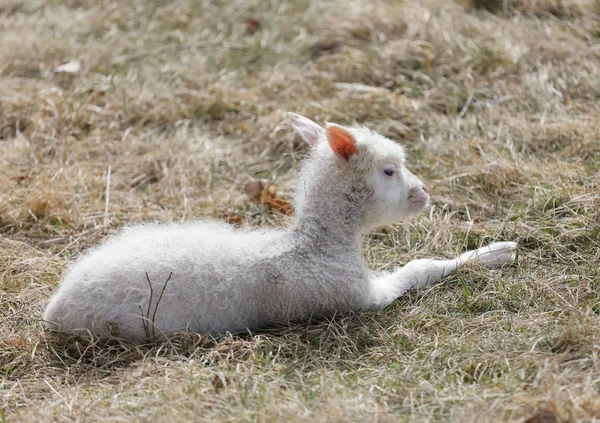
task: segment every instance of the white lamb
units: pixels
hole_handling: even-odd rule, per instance
[[[409,290],[433,285],[468,261],[477,261],[490,268],[515,261],[516,242],[498,242],[449,260],[420,259],[412,261],[402,268],[387,274],[375,273],[367,267],[361,250],[363,237],[374,229],[419,212],[427,205],[429,198],[427,187],[406,169],[403,147],[365,128],[345,127],[328,123],[324,129],[307,118],[289,113],[293,127],[313,148],[302,169],[295,200],[295,218],[290,226],[282,230],[236,230],[224,223],[212,221],[164,225],[152,224],[130,227],[78,260],[66,275],[45,311],[44,317],[46,328],[67,332],[90,332],[97,335],[109,335],[140,342],[182,330],[213,334],[236,333],[284,322],[305,320],[313,316],[384,307]]]

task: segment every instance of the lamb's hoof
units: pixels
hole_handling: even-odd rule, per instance
[[[517,258],[517,242],[496,242],[476,250],[475,260],[483,264],[487,267],[493,268],[494,267],[501,267],[505,265],[514,263]]]

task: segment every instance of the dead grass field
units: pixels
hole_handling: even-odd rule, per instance
[[[0,421],[396,422],[400,421],[553,423],[600,421],[600,3],[586,0],[442,1],[284,1],[0,0]],[[307,148],[291,131],[284,112],[293,110],[316,120],[364,124],[406,145],[411,169],[433,188],[432,206],[418,218],[382,230],[369,238],[365,254],[374,268],[392,268],[418,257],[448,257],[494,240],[515,240],[520,244],[518,265],[499,271],[467,269],[432,290],[402,298],[384,312],[342,316],[259,333],[215,339],[192,335],[156,346],[96,345],[47,337],[39,323],[43,308],[71,259],[130,221],[186,221],[208,216],[241,221],[236,225],[281,225],[288,219],[248,200],[244,184],[257,179],[273,181],[282,199],[289,198],[298,163]],[[105,198],[110,168],[109,201]]]

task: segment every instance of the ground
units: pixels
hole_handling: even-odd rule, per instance
[[[600,3],[582,0],[395,1],[381,0],[282,1],[2,0],[0,4],[0,337],[0,421],[81,421],[426,422],[600,422]],[[141,346],[57,338],[45,333],[39,321],[45,305],[71,259],[132,221],[186,221],[211,216],[239,226],[283,226],[289,218],[267,204],[257,204],[247,192],[259,180],[272,182],[281,205],[289,201],[301,158],[308,150],[286,122],[285,111],[294,111],[318,121],[365,125],[407,146],[408,167],[432,188],[432,204],[421,216],[378,231],[368,239],[364,254],[373,268],[391,269],[417,257],[449,257],[496,240],[519,242],[518,264],[501,270],[466,269],[433,289],[402,298],[382,312],[367,312],[302,323],[251,334],[218,338],[189,335],[159,345]]]

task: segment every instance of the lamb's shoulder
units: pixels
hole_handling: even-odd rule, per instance
[[[308,245],[285,243],[281,245],[275,243],[255,256],[248,267],[242,286],[249,288],[247,297],[254,299],[253,304],[257,307],[258,321],[283,320],[302,320],[315,315],[328,315],[337,311],[343,312],[363,307],[368,295],[368,278],[366,266],[362,257],[356,255],[350,250],[333,255],[321,252]]]
[[[292,289],[311,291],[346,289],[350,286],[364,285],[369,278],[369,272],[361,253],[350,248],[339,247],[335,249],[320,248],[299,238],[295,238],[294,233],[288,233],[277,237],[244,256],[248,258],[247,265],[247,272],[256,283]]]

